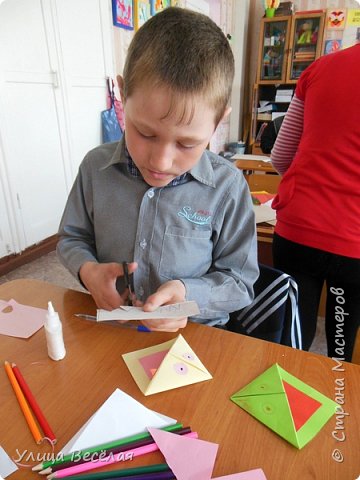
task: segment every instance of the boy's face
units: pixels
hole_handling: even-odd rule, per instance
[[[199,97],[192,99],[188,102],[180,100],[181,105],[176,105],[170,115],[167,116],[171,103],[171,95],[168,89],[164,87],[156,88],[136,88],[125,104],[126,141],[127,147],[132,159],[140,171],[146,183],[154,187],[162,187],[167,185],[175,178],[191,169],[199,160],[215,129],[215,112]],[[185,106],[186,110],[185,122],[178,123]],[[188,124],[189,113],[194,107],[194,115]]]

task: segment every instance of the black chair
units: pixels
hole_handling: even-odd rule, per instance
[[[265,340],[300,349],[302,348],[300,324],[298,308],[298,288],[294,279],[289,275],[283,272],[265,265],[259,263],[260,274],[258,279],[254,285],[255,298],[249,306],[239,311],[231,313],[229,322],[226,324],[227,330],[251,336]]]

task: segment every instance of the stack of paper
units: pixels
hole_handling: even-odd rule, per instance
[[[270,111],[274,110],[273,109],[273,104],[269,101],[265,100],[267,101],[260,101],[259,104],[260,105],[257,109],[258,114],[259,113],[262,113]]]
[[[275,102],[282,103],[287,103],[291,102],[291,101],[294,91],[293,89],[277,89],[276,93]]]

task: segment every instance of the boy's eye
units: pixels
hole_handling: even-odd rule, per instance
[[[183,149],[191,149],[195,147],[195,145],[186,145],[179,143],[178,142],[179,147]]]
[[[141,131],[137,130],[139,135],[144,138],[154,138],[154,135],[142,133]]]

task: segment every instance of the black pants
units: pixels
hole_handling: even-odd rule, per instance
[[[327,295],[325,324],[328,352],[328,356],[350,361],[358,328],[360,324],[360,259],[352,258],[338,255],[292,242],[274,233],[273,246],[273,255],[274,267],[287,273],[296,280],[299,290],[299,308],[304,350],[308,350],[312,344],[316,331],[317,316],[323,284],[326,280]]]

